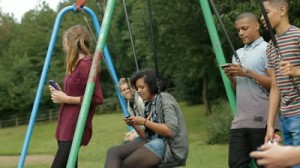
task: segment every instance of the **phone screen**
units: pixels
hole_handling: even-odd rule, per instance
[[[53,80],[49,80],[49,84],[57,90],[59,91],[60,89],[59,88]]]

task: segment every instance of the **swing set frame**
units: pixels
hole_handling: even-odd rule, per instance
[[[42,95],[42,91],[45,84],[55,42],[57,38],[58,29],[59,29],[62,18],[67,12],[77,12],[82,10],[91,16],[94,27],[98,35],[98,39],[94,55],[91,69],[81,108],[69,157],[67,165],[67,168],[74,168],[77,158],[85,124],[95,84],[94,77],[97,73],[100,66],[101,59],[104,60],[115,85],[116,92],[123,112],[125,117],[129,114],[127,110],[125,101],[119,90],[118,82],[118,78],[109,53],[107,46],[105,45],[110,25],[115,4],[115,0],[107,0],[107,3],[102,23],[102,27],[101,30],[96,14],[88,7],[84,6],[85,0],[77,0],[73,6],[68,6],[62,9],[58,14],[56,18],[47,52],[35,99],[23,146],[20,157],[18,168],[23,168],[35,121]],[[208,0],[199,0],[200,5],[203,13],[217,61],[219,65],[225,64],[226,62],[222,48],[216,28],[208,2]],[[236,113],[236,104],[235,95],[229,80],[220,67],[219,68],[233,115]],[[158,167],[168,167],[181,166],[176,164],[177,163],[168,165],[162,165]],[[154,56],[155,63],[157,60]],[[148,10],[152,10],[149,7]],[[157,64],[156,69],[158,70]]]

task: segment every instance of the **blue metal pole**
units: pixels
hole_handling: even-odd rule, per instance
[[[62,9],[58,14],[56,18],[52,33],[47,52],[43,68],[38,87],[31,114],[30,119],[25,137],[24,143],[22,149],[18,165],[18,168],[23,168],[31,138],[36,118],[39,108],[41,97],[42,97],[43,89],[47,76],[54,47],[57,37],[58,32],[61,22],[62,19],[65,14],[70,11],[76,12],[76,8],[74,4],[73,6],[69,6]],[[118,80],[107,46],[105,46],[104,51],[104,58],[108,63],[107,65],[110,73],[116,86],[118,85]],[[92,18],[97,34],[99,34],[100,30],[100,26],[97,18],[95,14],[90,8],[84,7],[85,11],[92,16]],[[116,92],[123,112],[125,116],[128,115],[127,109],[126,107],[124,98],[122,97],[120,93],[119,88],[116,87]]]
[[[37,91],[35,99],[28,126],[27,131],[24,142],[21,154],[18,165],[18,168],[23,168],[28,148],[32,134],[33,129],[35,122],[36,117],[38,112],[39,106],[43,91],[43,88],[46,80],[52,54],[55,42],[57,38],[58,31],[61,21],[62,18],[65,13],[73,9],[72,7],[67,7],[62,10],[61,10],[57,16],[52,33],[50,42],[48,48],[44,64],[42,72]]]

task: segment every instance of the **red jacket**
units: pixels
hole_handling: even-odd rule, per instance
[[[90,69],[92,62],[92,58],[88,56],[85,56],[78,62],[73,72],[69,75],[65,76],[63,89],[65,93],[69,96],[80,96],[82,102],[88,78]],[[74,134],[78,117],[80,111],[81,105],[73,104],[66,104],[61,104],[59,118],[57,127],[56,132],[56,139],[60,141],[72,141]],[[97,104],[98,105],[102,104],[103,100],[102,90],[100,84],[99,79],[99,75],[97,75],[96,83],[94,92],[91,103],[90,109],[85,126],[81,144],[83,145],[87,145],[91,139],[92,133],[92,121]]]

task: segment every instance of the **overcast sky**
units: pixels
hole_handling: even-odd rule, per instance
[[[56,10],[58,3],[64,0],[0,0],[0,7],[3,13],[13,13],[15,18],[19,21],[21,20],[21,18],[24,14],[25,13],[31,9],[33,9],[38,5],[40,1],[44,1],[49,4],[49,5],[52,9]]]

